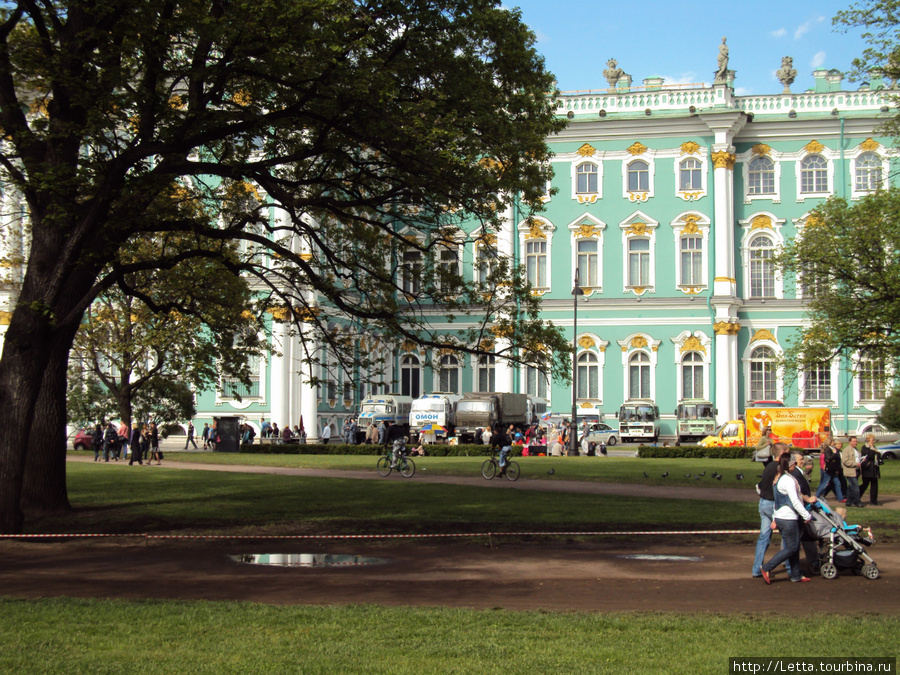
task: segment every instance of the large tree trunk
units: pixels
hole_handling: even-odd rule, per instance
[[[11,534],[21,533],[24,519],[21,502],[26,456],[33,424],[36,402],[41,391],[50,351],[49,341],[52,330],[45,317],[33,309],[29,301],[22,296],[12,317],[5,339],[0,368],[0,533]],[[58,433],[58,429],[41,426],[48,437]]]
[[[69,351],[68,347],[60,345],[58,338],[45,371],[39,396],[35,407],[34,418],[37,423],[32,426],[26,459],[21,503],[24,512],[37,514],[58,513],[70,510],[66,482],[66,435],[57,431],[66,427],[66,382]]]

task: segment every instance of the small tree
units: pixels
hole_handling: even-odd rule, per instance
[[[870,195],[852,204],[838,198],[832,198],[812,212],[797,235],[776,259],[776,264],[785,272],[793,275],[807,305],[809,322],[800,339],[793,342],[788,352],[789,357],[800,370],[818,366],[844,354],[864,354],[874,357],[895,359],[900,357],[900,257],[900,191],[892,189]]]

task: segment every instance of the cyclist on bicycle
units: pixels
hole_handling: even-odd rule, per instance
[[[505,475],[508,456],[511,451],[512,442],[508,433],[498,423],[495,427],[491,440],[492,446],[500,448],[499,461],[498,463],[500,471],[499,476]]]
[[[400,436],[395,438],[392,444],[391,464],[391,468],[396,468],[398,462],[401,457],[407,454],[406,437],[404,436]]]

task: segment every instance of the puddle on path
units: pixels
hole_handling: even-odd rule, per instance
[[[244,554],[229,556],[236,562],[255,565],[290,567],[325,567],[371,565],[385,564],[388,560],[380,558],[341,554],[326,554],[318,553],[314,554],[292,553],[290,554]]]
[[[656,554],[635,554],[631,555],[620,555],[616,557],[625,559],[651,561],[680,562],[699,562],[703,561],[703,557],[693,556],[672,555]]]

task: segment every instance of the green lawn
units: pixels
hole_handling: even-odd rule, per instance
[[[70,501],[77,511],[70,516],[27,521],[29,529],[36,532],[94,532],[167,531],[218,532],[236,527],[246,532],[350,533],[355,531],[408,532],[471,532],[507,530],[512,526],[521,531],[619,529],[625,526],[652,529],[752,529],[758,526],[757,502],[720,502],[712,500],[656,499],[493,488],[487,480],[477,486],[453,486],[411,480],[358,480],[347,478],[321,478],[130,467],[124,464],[68,463]],[[752,492],[758,479],[758,465],[742,460],[583,458],[520,458],[523,480],[579,480],[743,489]],[[202,453],[168,453],[165,460],[363,470],[374,473],[374,457],[245,455]],[[415,458],[420,474],[480,476],[481,458],[425,457]],[[880,541],[900,538],[900,510],[871,508],[851,511],[849,520],[873,526]],[[900,461],[884,465],[882,493],[900,483]],[[713,472],[720,472],[722,480],[712,479]]]
[[[262,673],[567,673],[728,673],[728,657],[773,656],[895,656],[900,619],[889,617],[841,617],[839,625],[843,635],[865,636],[864,644],[835,640],[834,631],[823,630],[823,617],[627,614],[485,611],[354,606],[335,607],[269,606],[246,603],[155,601],[143,602],[64,600],[22,601],[0,599],[0,640],[8,647],[0,652],[0,671],[7,673]]]

